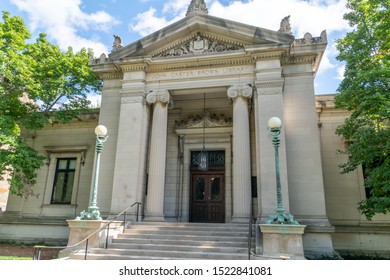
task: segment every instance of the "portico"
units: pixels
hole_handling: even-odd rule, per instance
[[[209,202],[204,202],[202,207],[218,207],[219,222],[246,223],[252,214],[260,221],[275,209],[274,175],[273,152],[267,132],[267,120],[274,115],[285,121],[287,112],[295,110],[296,103],[293,96],[305,96],[314,102],[313,81],[302,77],[313,76],[326,44],[326,34],[314,38],[310,36],[298,40],[291,35],[284,20],[280,31],[272,31],[212,17],[203,8],[193,10],[183,19],[128,46],[117,46],[111,54],[91,61],[91,67],[105,80],[99,121],[109,127],[117,139],[111,141],[116,160],[106,159],[107,172],[99,182],[108,189],[114,181],[111,202],[107,205],[110,214],[114,214],[136,201],[142,202],[144,219],[148,221],[193,221],[194,207],[201,207],[193,201],[199,199],[211,200],[211,192],[218,190],[223,197],[222,207]],[[286,126],[282,126],[280,154],[281,181],[286,211],[291,209],[289,191],[295,188],[306,188],[300,183],[298,187],[289,183],[295,175],[287,170],[299,167],[289,165],[286,140],[293,137],[294,132],[287,133],[289,124],[295,125],[287,115]],[[191,161],[204,146],[208,152],[219,152],[224,161],[220,166],[214,166],[214,174],[200,174],[196,171],[196,162]],[[315,215],[316,219],[324,219],[323,224],[328,224],[324,211]],[[291,76],[300,85],[290,88],[287,81]],[[313,221],[310,212],[303,211],[301,216]],[[218,174],[219,185],[213,185],[206,180],[215,179]],[[312,153],[320,154],[319,146],[313,147]],[[195,197],[197,185],[203,196]],[[315,106],[307,110],[308,114],[315,114]],[[322,182],[317,181],[318,190],[323,188]],[[315,169],[318,174],[313,176],[322,176],[320,169]],[[320,160],[312,166],[322,166]],[[317,133],[312,126],[313,136]],[[296,210],[302,206],[294,206]]]

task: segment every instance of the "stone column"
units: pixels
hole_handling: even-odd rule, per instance
[[[163,212],[164,200],[165,173],[166,165],[167,126],[168,116],[168,106],[170,98],[169,92],[166,90],[157,90],[149,93],[146,98],[148,104],[154,104],[153,113],[152,126],[150,150],[149,172],[148,191],[145,215],[145,221],[165,221]]]
[[[251,213],[251,191],[250,146],[249,123],[248,100],[252,95],[252,88],[249,86],[233,86],[228,89],[228,97],[233,100],[233,221],[238,223],[242,222],[246,223]]]

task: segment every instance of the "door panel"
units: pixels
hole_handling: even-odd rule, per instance
[[[203,173],[201,174],[192,174],[191,199],[190,220],[191,222],[218,223],[218,222],[223,223],[225,220],[225,210],[224,187],[224,174]]]

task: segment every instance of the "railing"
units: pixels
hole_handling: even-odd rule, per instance
[[[253,222],[256,221],[256,218],[252,216],[249,218],[249,222],[248,241],[248,260],[252,259],[251,258],[251,255],[255,255],[256,254],[252,251],[252,247],[253,229]]]
[[[140,202],[136,202],[115,216],[114,218],[107,222],[104,226],[99,228],[82,240],[73,245],[60,247],[58,246],[44,246],[38,245],[34,246],[33,259],[34,260],[40,260],[41,252],[42,250],[47,249],[59,249],[72,248],[76,247],[85,242],[85,249],[84,260],[88,259],[87,258],[88,251],[89,247],[89,239],[96,234],[106,229],[107,227],[107,231],[105,245],[105,249],[109,248],[108,247],[110,224],[117,221],[116,219],[121,216],[123,215],[123,232],[125,231],[126,227],[126,222],[127,224],[126,217],[127,211],[136,205],[137,205],[136,214],[136,220],[138,223],[139,217],[139,209],[141,204]]]

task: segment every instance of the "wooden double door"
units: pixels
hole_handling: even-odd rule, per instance
[[[190,221],[200,223],[225,223],[225,191],[224,172],[209,171],[204,173],[194,172],[191,173],[191,187],[190,200],[191,204],[190,209]]]

